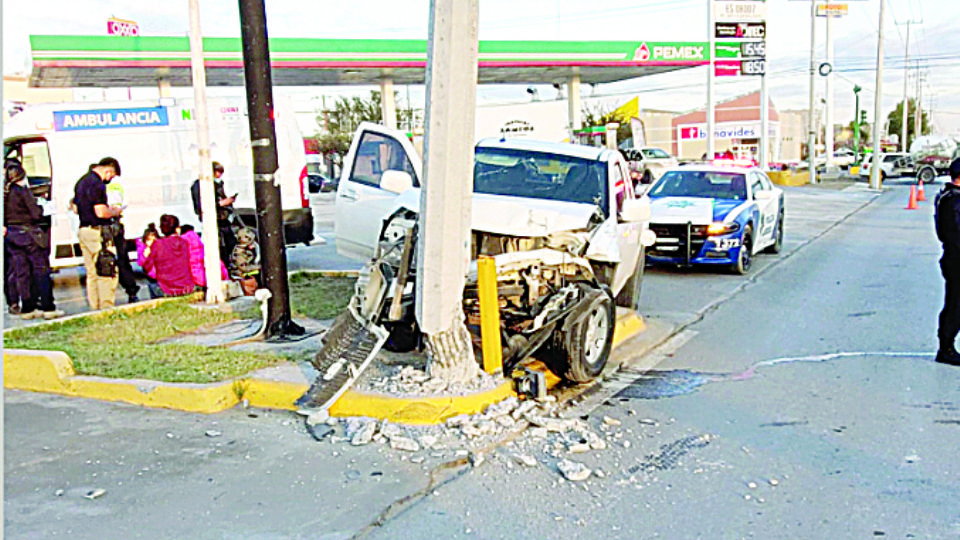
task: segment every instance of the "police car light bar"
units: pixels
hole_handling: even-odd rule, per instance
[[[747,168],[753,167],[757,164],[753,160],[747,159],[716,159],[712,161],[713,166],[722,167]]]

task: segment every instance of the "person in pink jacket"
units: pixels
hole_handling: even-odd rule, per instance
[[[181,296],[192,293],[195,288],[190,269],[188,244],[179,236],[179,220],[176,216],[165,214],[160,219],[160,230],[163,236],[155,240],[147,239],[143,269],[149,274],[153,269],[156,273],[157,281],[163,296]]]
[[[197,286],[206,287],[206,281],[204,261],[204,246],[199,236],[191,225],[182,225],[180,228],[180,235],[183,240],[187,242],[189,249],[190,267],[194,282]],[[226,269],[221,260],[221,279],[225,280],[229,278]]]

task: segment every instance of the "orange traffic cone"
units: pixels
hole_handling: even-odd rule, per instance
[[[917,198],[918,202],[926,201],[925,192],[923,182],[924,181],[920,180],[918,181]]]
[[[911,186],[908,204],[905,208],[909,210],[918,208],[917,201],[917,191],[916,186]]]

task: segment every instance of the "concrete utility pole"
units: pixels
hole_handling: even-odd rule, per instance
[[[915,115],[915,124],[914,128],[915,138],[922,135],[922,79],[919,62],[917,64],[917,95]]]
[[[874,123],[872,136],[873,138],[873,160],[870,169],[870,187],[873,189],[880,189],[881,185],[880,180],[880,172],[881,168],[878,165],[881,153],[881,142],[880,128],[882,120],[882,106],[883,96],[882,89],[884,58],[883,60],[884,42],[884,11],[885,1],[881,1],[879,13],[878,41],[877,54]]]
[[[476,88],[478,72],[478,38],[479,0],[431,0],[429,25],[424,152],[424,176],[420,204],[420,234],[417,257],[417,295],[416,316],[426,340],[430,375],[449,382],[463,382],[481,373],[474,357],[472,341],[464,323],[462,300],[465,277],[468,270],[472,206]]]
[[[907,21],[906,24],[907,27],[906,34],[904,60],[904,70],[903,101],[901,123],[901,142],[900,146],[902,152],[907,152],[909,147],[908,144],[908,126],[909,110],[908,91],[909,57],[909,51],[910,29],[912,21]]]
[[[816,0],[811,0],[811,34],[810,55],[809,78],[809,103],[808,126],[808,156],[809,178],[809,183],[817,183],[817,179],[815,163],[816,149],[815,105],[815,78],[817,70],[815,54],[816,40]]]
[[[715,112],[713,92],[715,73],[715,40],[714,21],[715,13],[714,0],[707,0],[708,4],[708,53],[709,57],[707,93],[706,125],[707,133],[707,160],[713,160],[715,156],[715,147],[714,128]]]
[[[829,170],[833,165],[834,143],[834,76],[833,71],[834,51],[832,31],[832,21],[834,17],[828,13],[826,19],[826,62],[831,66],[831,70],[826,78],[825,137],[825,165]]]
[[[205,67],[204,60],[198,0],[188,0],[190,27],[191,70],[194,94],[199,165],[199,173],[202,220],[202,233],[207,240],[204,244],[204,264],[207,287],[206,298],[207,303],[211,304],[223,302],[225,298],[220,270],[219,235],[217,224],[216,200],[212,172],[207,112]]]
[[[242,45],[251,142],[253,158],[255,198],[260,256],[260,273],[262,286],[270,291],[266,334],[269,339],[304,334],[304,329],[292,321],[291,316],[279,182],[276,175],[279,170],[274,122],[271,71],[264,0],[239,0]]]

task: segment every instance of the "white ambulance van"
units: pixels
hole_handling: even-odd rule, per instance
[[[176,215],[182,222],[202,230],[193,208],[190,186],[199,175],[194,100],[175,100],[167,98],[162,101],[88,102],[33,105],[3,124],[4,156],[21,159],[35,194],[48,199],[51,212],[51,263],[54,268],[81,264],[82,260],[76,235],[77,219],[70,209],[76,183],[91,165],[107,155],[116,158],[122,166],[120,180],[127,208],[122,219],[129,243],[141,236],[148,223],[158,223],[162,213]],[[211,98],[207,104],[212,158],[225,166],[223,178],[227,195],[238,194],[235,209],[248,226],[256,226],[252,157],[246,101],[242,98]],[[279,166],[276,176],[280,186],[286,244],[309,243],[313,238],[313,217],[310,208],[303,143],[289,98],[275,98],[275,120]]]

